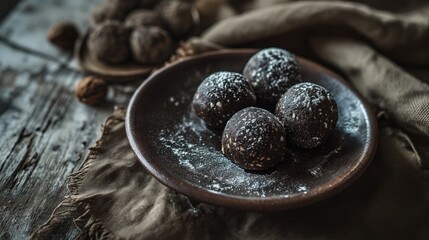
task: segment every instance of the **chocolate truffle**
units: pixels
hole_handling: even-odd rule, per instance
[[[172,41],[168,33],[164,30],[158,27],[139,27],[135,28],[131,35],[130,40],[133,55],[135,59],[139,62],[143,64],[158,64],[163,62],[167,60],[170,55],[172,51]]]
[[[282,96],[277,105],[276,110],[276,115],[283,124],[286,132],[287,141],[299,147],[309,149],[314,148],[325,142],[335,127],[338,117],[337,105],[336,102],[330,93],[324,88],[316,84],[305,82],[293,86]]]
[[[161,18],[166,28],[175,39],[179,39],[183,37],[191,31],[193,26],[192,6],[188,3],[175,0],[170,1],[163,1],[157,6],[157,10],[159,11]]]
[[[217,72],[210,75],[200,84],[194,96],[192,104],[198,117],[204,120],[207,125],[216,128],[223,128],[231,116],[241,109],[254,105],[256,101],[256,98],[252,88],[247,80],[241,74],[232,72],[227,72]]]
[[[276,104],[282,95],[286,92],[288,88],[300,82],[301,82],[301,75],[294,55],[285,50],[277,48],[268,48],[260,51],[253,55],[247,63],[243,71],[244,76],[249,80],[256,94],[258,102],[261,106],[270,110],[274,109]]]
[[[91,54],[93,54],[101,61],[108,64],[115,64],[122,63],[128,60],[130,56],[129,40],[129,32],[120,22],[114,21],[106,21],[96,27],[91,33],[88,40],[88,48]]]
[[[286,150],[286,144],[285,131],[280,121],[271,113],[264,109],[253,107],[249,107],[237,112],[227,123],[222,136],[222,151],[225,156],[240,167],[249,170],[264,170],[269,168],[282,161]]]
[[[161,19],[158,12],[149,10],[137,10],[132,12],[127,16],[127,17],[125,21],[125,26],[128,27],[151,26],[156,26],[160,27],[162,26]]]

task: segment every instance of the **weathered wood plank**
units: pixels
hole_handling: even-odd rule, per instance
[[[59,21],[70,21],[76,24],[81,31],[86,31],[88,24],[88,15],[91,9],[102,0],[75,0],[71,1],[59,0],[26,0],[20,2],[13,12],[7,16],[0,27],[0,36],[7,39],[15,44],[56,58],[63,62],[68,62],[69,57],[54,47],[46,41],[46,33],[50,25]]]
[[[3,233],[8,234],[17,239],[22,239],[35,227],[47,219],[46,215],[52,211],[54,206],[59,203],[65,193],[64,183],[69,173],[76,170],[84,156],[88,147],[96,138],[100,124],[107,115],[111,113],[112,104],[107,104],[97,109],[80,104],[74,97],[73,89],[75,81],[80,78],[82,74],[66,69],[60,69],[54,72],[41,71],[37,74],[18,73],[11,70],[0,70],[1,80],[0,86],[2,90],[0,94],[1,104],[0,127],[1,131],[0,140],[0,185],[1,218],[0,229],[4,229]]]
[[[78,102],[74,96],[74,85],[82,76],[70,56],[55,49],[45,40],[46,29],[57,20],[70,20],[76,23],[83,31],[86,27],[88,11],[100,0],[27,0],[21,2],[13,12],[7,16],[0,27],[0,239],[25,239],[39,225],[48,219],[51,212],[67,193],[65,181],[69,173],[78,169],[87,151],[88,146],[92,144],[98,135],[100,126],[105,117],[110,114],[115,103],[127,103],[130,94],[118,91],[110,92],[108,102],[98,107],[89,107]],[[61,238],[74,238],[78,233],[71,224],[65,224],[57,230],[62,233]],[[58,239],[61,235],[53,235],[52,239]]]

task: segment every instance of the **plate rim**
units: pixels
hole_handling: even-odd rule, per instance
[[[146,158],[143,153],[145,151],[138,147],[136,136],[132,129],[134,123],[131,117],[136,108],[136,102],[140,92],[152,83],[156,77],[166,69],[176,67],[186,61],[198,61],[199,59],[228,54],[249,54],[254,53],[260,49],[247,49],[224,49],[205,53],[194,56],[186,57],[181,60],[158,69],[141,84],[132,96],[127,109],[125,122],[126,134],[132,149],[136,156],[147,172],[164,185],[191,198],[204,202],[224,207],[237,209],[259,211],[263,212],[279,210],[285,210],[302,206],[322,200],[331,196],[347,187],[362,174],[371,162],[375,154],[378,142],[378,125],[374,114],[371,107],[357,90],[352,85],[337,74],[330,70],[318,64],[299,56],[296,57],[310,66],[317,72],[322,72],[329,75],[350,89],[350,90],[357,98],[362,103],[366,121],[368,121],[368,125],[367,142],[363,151],[367,153],[360,159],[359,164],[355,165],[351,171],[344,175],[337,181],[340,185],[336,184],[327,186],[324,185],[312,190],[312,192],[305,194],[306,197],[300,198],[304,193],[291,194],[286,198],[283,196],[262,198],[258,197],[254,197],[236,196],[212,191],[206,188],[199,187],[185,181],[181,181],[167,172],[156,168]]]

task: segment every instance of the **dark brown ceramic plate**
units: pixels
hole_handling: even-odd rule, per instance
[[[285,209],[304,205],[324,198],[344,188],[361,174],[365,170],[373,156],[377,140],[377,125],[374,117],[365,101],[339,76],[320,66],[302,58],[298,58],[304,80],[321,85],[330,91],[338,102],[339,118],[335,131],[326,144],[318,149],[310,151],[289,149],[285,157],[285,161],[269,172],[258,173],[245,171],[234,164],[222,155],[220,148],[221,132],[210,131],[193,112],[191,106],[192,97],[198,85],[209,74],[219,70],[241,72],[246,62],[255,50],[228,50],[197,56],[161,69],[147,80],[135,93],[128,108],[126,123],[127,134],[131,145],[138,158],[146,169],[163,184],[194,199],[226,207],[263,211]]]

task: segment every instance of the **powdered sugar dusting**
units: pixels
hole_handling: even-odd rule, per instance
[[[212,131],[205,126],[202,120],[198,119],[190,108],[189,113],[182,117],[182,121],[171,130],[161,130],[159,134],[159,139],[161,143],[169,149],[179,162],[180,166],[193,173],[196,180],[201,179],[210,183],[206,187],[210,190],[216,192],[231,192],[244,191],[249,195],[255,195],[259,196],[266,191],[273,183],[273,179],[267,178],[263,175],[247,172],[230,162],[230,160],[223,156],[219,148],[220,144],[220,134]],[[219,146],[210,143],[219,141]]]
[[[274,106],[282,94],[290,87],[297,83],[301,82],[301,74],[295,56],[286,50],[277,48],[268,48],[260,51],[251,57],[244,68],[243,72],[244,76],[248,79],[255,91],[258,100]]]
[[[197,89],[193,101],[193,105],[197,115],[204,119],[208,125],[219,128],[223,127],[232,115],[239,110],[254,105],[256,101],[256,97],[249,83],[240,73],[221,71],[213,73],[206,78],[204,80]]]
[[[314,178],[314,184],[325,174],[324,170],[324,166],[342,150],[343,141],[341,137],[334,139],[335,149],[328,146],[316,153],[318,160],[314,159],[314,153],[302,152],[296,152],[293,150],[289,150],[285,157],[285,161],[275,168],[270,172],[251,172],[243,170],[234,164],[222,154],[220,147],[221,136],[221,132],[215,132],[206,127],[203,121],[197,117],[189,105],[187,112],[177,124],[171,128],[160,130],[158,137],[159,142],[166,147],[168,153],[173,155],[182,171],[186,171],[189,179],[211,191],[225,194],[242,195],[255,197],[286,196],[296,194],[306,194],[313,186],[300,181],[296,174],[303,175]],[[296,168],[302,168],[302,172],[296,172]]]

